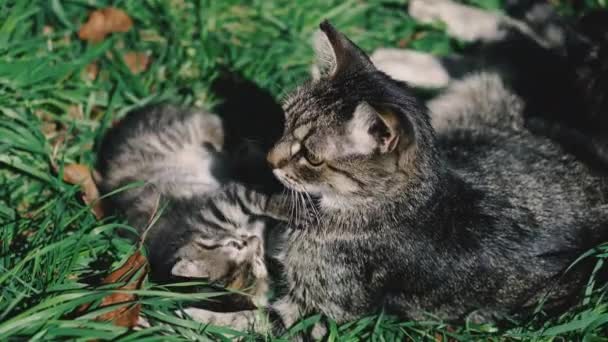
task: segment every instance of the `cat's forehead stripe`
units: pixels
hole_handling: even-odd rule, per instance
[[[303,126],[309,125],[318,119],[319,115],[316,113],[303,113],[293,122],[292,127],[294,127],[294,130]]]

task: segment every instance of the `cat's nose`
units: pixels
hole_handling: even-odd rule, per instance
[[[284,156],[286,155],[281,151],[280,147],[275,147],[269,152],[267,156],[267,160],[270,165],[273,169],[281,168],[286,165],[288,160]]]

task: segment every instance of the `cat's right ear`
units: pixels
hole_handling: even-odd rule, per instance
[[[411,133],[403,125],[395,112],[387,108],[377,109],[366,102],[361,102],[355,109],[352,119],[347,126],[352,144],[357,151],[361,153],[372,153],[373,150],[383,154],[393,152],[401,142],[405,143],[411,139]]]
[[[316,69],[313,69],[313,76],[315,79],[331,77],[344,72],[363,70],[375,70],[374,65],[366,54],[343,34],[335,29],[326,19],[319,26],[320,30],[316,32],[313,43],[317,58]]]

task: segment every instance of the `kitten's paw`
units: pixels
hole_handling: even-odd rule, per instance
[[[285,222],[289,221],[291,212],[290,211],[290,199],[287,195],[283,194],[274,194],[269,196],[264,209],[263,208],[264,214],[276,220]]]
[[[324,340],[327,336],[328,331],[327,326],[323,323],[319,322],[314,325],[312,330],[311,332],[311,336],[315,341],[319,341]]]

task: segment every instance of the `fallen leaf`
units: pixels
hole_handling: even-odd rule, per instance
[[[108,34],[118,32],[128,32],[133,25],[131,18],[123,11],[119,9],[111,7],[96,10],[91,13],[86,23],[79,29],[79,39],[95,43],[103,40]]]
[[[105,17],[101,11],[95,11],[90,14],[88,21],[80,28],[79,33],[79,38],[82,40],[89,41],[94,43],[102,41],[109,33],[106,28]]]
[[[137,325],[141,309],[141,303],[134,303],[137,299],[137,295],[130,293],[112,293],[103,298],[100,304],[100,308],[123,303],[126,305],[120,305],[115,309],[100,315],[94,319],[104,321],[110,321],[116,325],[131,328]],[[148,264],[146,259],[138,249],[132,256],[131,255],[123,265],[111,273],[103,279],[102,284],[126,283],[123,285],[115,290],[135,290],[140,288],[148,271]],[[79,314],[85,312],[90,306],[90,304],[85,304],[78,309]]]
[[[441,333],[442,332],[437,332],[434,334],[435,340],[435,342],[452,342],[456,341],[455,339],[448,336],[445,332]],[[448,326],[444,329],[449,333],[455,333],[455,330],[450,326]]]
[[[397,44],[399,48],[405,48],[409,46],[412,42],[423,38],[426,34],[426,32],[422,31],[418,31],[408,37],[403,38],[399,40]]]
[[[26,238],[28,238],[35,235],[37,233],[34,230],[30,229],[26,229],[20,233],[20,235]]]
[[[103,281],[104,284],[110,284],[120,282],[126,282],[126,285],[120,288],[122,290],[132,290],[139,289],[147,272],[147,261],[139,250],[129,258],[123,266],[108,275]],[[137,324],[141,307],[141,303],[135,303],[137,304],[121,306],[114,310],[103,314],[97,317],[97,320],[111,321],[117,325],[127,327],[132,327]],[[128,293],[112,293],[102,299],[100,306],[103,307],[116,304],[135,301],[138,296]]]
[[[99,65],[95,62],[91,62],[93,63],[88,64],[85,69],[85,74],[88,80],[92,81],[96,80],[97,77],[99,73]]]
[[[46,138],[49,139],[54,136],[54,135],[57,131],[57,124],[54,122],[43,122],[41,127],[41,131]]]
[[[82,105],[70,105],[68,108],[67,113],[68,117],[72,119],[79,120],[83,119],[84,115]]]
[[[81,186],[81,190],[83,194],[83,201],[88,205],[92,205],[92,210],[97,219],[101,219],[104,215],[102,204],[99,198],[99,192],[92,176],[90,169],[86,165],[78,164],[69,164],[64,167],[63,180],[68,183],[73,184],[77,184]]]
[[[147,267],[147,263],[146,259],[139,249],[132,256],[128,258],[126,262],[119,268],[111,273],[103,279],[102,283],[107,284],[115,283],[120,281],[124,281],[128,278],[133,277],[138,271],[144,267]],[[124,289],[127,289],[128,284]]]
[[[137,74],[147,70],[150,60],[149,56],[147,54],[139,52],[128,52],[123,55],[123,59],[125,63],[129,69],[133,74]]]
[[[43,110],[38,109],[33,113],[40,119],[41,123],[41,128],[40,126],[41,131],[46,138],[50,139],[54,137],[59,129],[59,126],[51,114]]]
[[[397,46],[400,48],[406,48],[409,44],[411,40],[407,38],[402,38],[397,42]]]

